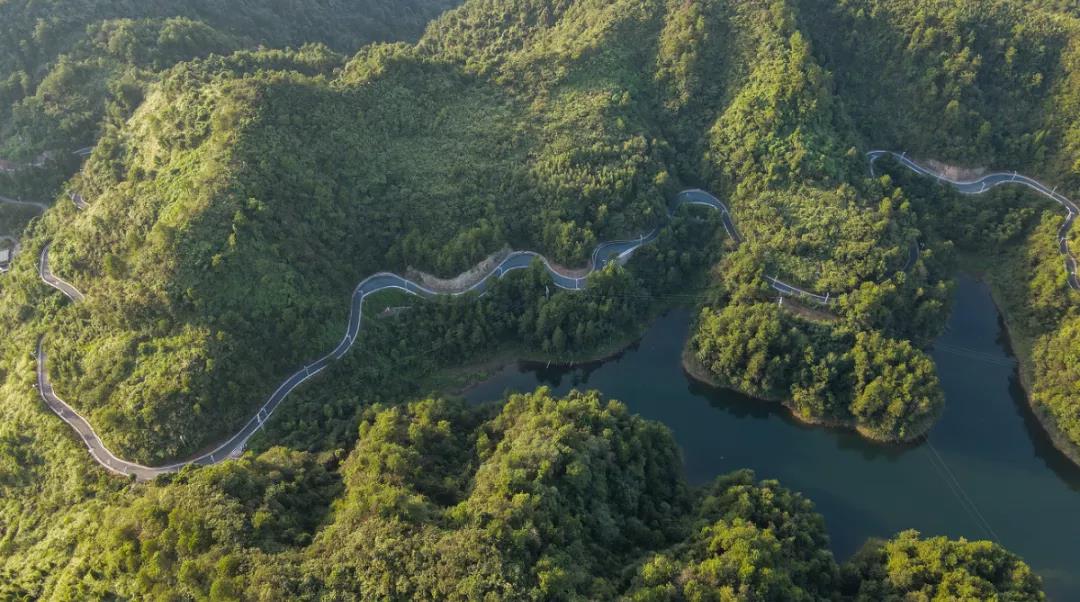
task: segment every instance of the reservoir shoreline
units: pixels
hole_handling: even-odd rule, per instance
[[[973,278],[960,275],[949,325],[933,355],[946,397],[946,408],[927,437],[907,445],[883,444],[866,439],[850,429],[807,424],[786,407],[701,383],[684,368],[683,355],[693,328],[693,312],[679,308],[656,320],[641,339],[607,362],[561,367],[541,362],[511,364],[463,395],[472,404],[501,400],[506,392],[530,392],[543,385],[559,395],[576,390],[599,390],[606,398],[620,400],[631,412],[670,428],[682,452],[684,470],[690,483],[701,486],[735,470],[752,469],[759,479],[773,479],[805,495],[825,518],[833,552],[839,560],[855,554],[869,538],[889,538],[909,528],[925,535],[996,541],[1019,554],[1042,576],[1050,600],[1080,599],[1080,573],[1075,565],[1080,555],[1080,524],[1073,519],[1080,506],[1080,469],[1059,454],[1033,417],[1015,376],[1016,363],[1005,343],[1004,323],[987,286]]]

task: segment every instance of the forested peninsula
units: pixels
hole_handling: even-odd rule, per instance
[[[438,375],[507,349],[554,359],[585,356],[636,336],[649,316],[674,305],[691,306],[696,316],[684,356],[706,381],[786,405],[803,421],[846,426],[881,442],[911,441],[931,428],[945,401],[928,348],[946,325],[954,272],[978,258],[1011,323],[1039,416],[1066,446],[1079,443],[1076,301],[1059,254],[1062,209],[1032,193],[1002,188],[973,199],[884,157],[871,173],[867,150],[891,148],[964,176],[999,167],[1019,169],[1073,197],[1080,191],[1080,14],[1069,4],[960,0],[477,0],[298,4],[280,1],[141,3],[0,0],[0,156],[31,167],[0,175],[0,192],[52,204],[19,233],[21,250],[0,289],[0,599],[488,599],[769,600],[1043,599],[1038,576],[998,544],[898,533],[839,563],[810,500],[742,470],[700,488],[688,485],[671,432],[593,391],[557,397],[545,389],[469,407],[438,386]],[[590,276],[582,291],[560,291],[541,264],[505,276],[484,295],[416,302],[390,292],[372,297],[355,349],[291,395],[237,459],[135,484],[98,467],[34,389],[37,345],[42,340],[52,385],[120,456],[153,465],[190,457],[237,431],[290,373],[338,345],[355,285],[380,270],[449,279],[511,249],[534,249],[563,271],[582,270],[598,242],[638,236],[659,228],[655,241]],[[708,189],[729,207],[743,240],[732,239],[719,212],[672,202],[686,188]],[[47,246],[51,271],[85,295],[77,304],[41,282],[39,258]],[[778,295],[769,278],[828,295],[829,303]]]

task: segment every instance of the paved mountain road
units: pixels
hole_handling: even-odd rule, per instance
[[[69,193],[69,198],[73,203],[77,209],[82,210],[86,210],[89,206],[84,199],[80,193],[73,191]]]
[[[1077,262],[1068,245],[1067,235],[1073,224],[1076,217],[1080,210],[1074,202],[1035,179],[1013,172],[997,172],[988,174],[974,180],[960,181],[949,178],[912,160],[904,153],[881,150],[867,152],[873,175],[873,164],[881,157],[890,156],[909,169],[921,175],[934,178],[943,183],[953,187],[962,194],[975,195],[984,193],[996,187],[1004,185],[1015,185],[1024,186],[1037,192],[1062,205],[1067,211],[1066,219],[1058,233],[1059,252],[1064,256],[1068,284],[1073,290],[1080,291],[1080,280],[1077,276]]]
[[[50,286],[60,291],[75,303],[84,300],[84,295],[71,284],[53,275],[50,269],[48,255],[52,243],[45,245],[41,252],[39,260],[39,274],[42,280]]]
[[[150,467],[120,459],[106,447],[87,420],[56,395],[48,378],[47,355],[44,349],[44,337],[38,342],[37,373],[39,391],[47,406],[69,425],[84,442],[95,460],[110,471],[144,480],[191,465],[204,465],[217,463],[241,452],[247,442],[293,390],[325,369],[334,361],[342,358],[357,341],[362,322],[363,303],[367,296],[384,290],[398,290],[425,298],[447,295],[456,296],[472,293],[483,293],[496,280],[513,271],[529,267],[536,260],[541,261],[558,288],[574,291],[584,290],[589,273],[601,269],[610,261],[624,261],[638,248],[655,240],[659,233],[659,227],[635,239],[605,242],[597,246],[591,256],[587,273],[580,275],[566,273],[553,266],[543,255],[530,251],[512,252],[475,284],[447,293],[437,292],[397,274],[385,272],[375,274],[365,279],[355,288],[351,298],[350,315],[344,336],[332,351],[300,369],[285,380],[238,432],[209,452],[187,460],[162,466]],[[718,199],[702,191],[688,191],[676,198],[675,207],[683,204],[709,206],[720,211],[724,217],[725,228],[736,241],[741,241],[726,207]],[[72,285],[52,274],[49,267],[48,256],[50,244],[42,249],[39,264],[39,272],[43,281],[62,292],[75,303],[84,299],[84,295]],[[776,281],[780,287],[788,286]]]
[[[238,432],[209,452],[183,461],[156,467],[149,467],[121,459],[107,449],[88,422],[57,396],[48,379],[47,360],[43,338],[39,341],[37,355],[37,375],[39,392],[48,407],[70,426],[86,445],[92,457],[109,471],[145,480],[191,465],[215,464],[240,453],[249,439],[257,432],[292,391],[346,355],[359,337],[364,301],[367,296],[384,290],[398,290],[425,298],[447,295],[455,296],[486,291],[492,282],[515,270],[524,269],[537,260],[541,260],[557,287],[578,292],[586,286],[588,273],[601,269],[610,261],[624,261],[638,248],[656,239],[660,232],[658,228],[633,239],[600,243],[592,253],[587,272],[583,275],[568,274],[557,269],[542,255],[529,251],[517,251],[510,254],[475,284],[450,292],[440,293],[399,275],[386,272],[374,274],[357,285],[351,297],[349,320],[343,337],[333,350],[300,369],[286,379]],[[894,155],[905,165],[917,172],[951,184],[964,193],[977,194],[1004,183],[1020,183],[1043,193],[1066,206],[1070,214],[1062,231],[1062,247],[1067,254],[1071,285],[1075,286],[1075,261],[1068,253],[1064,237],[1077,211],[1071,202],[1035,181],[1016,174],[993,174],[972,182],[954,182],[924,168],[899,155],[885,151],[868,153],[872,170],[873,162],[886,154]],[[676,198],[675,206],[688,205],[707,206],[719,211],[726,232],[738,245],[743,241],[726,206],[714,196],[700,189],[682,191]],[[42,280],[76,302],[83,299],[82,293],[49,271],[48,258],[49,244],[42,249],[39,267]],[[783,295],[803,296],[823,304],[835,303],[835,297],[806,291],[773,277],[766,277],[770,286]],[[918,244],[913,242],[905,269],[910,268],[918,258]]]

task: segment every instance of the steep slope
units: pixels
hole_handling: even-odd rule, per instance
[[[208,1],[164,2],[118,2],[94,0],[51,0],[44,2],[10,0],[0,3],[0,157],[16,163],[45,163],[45,167],[13,174],[0,174],[0,186],[6,194],[46,199],[54,195],[61,182],[77,170],[78,159],[69,153],[94,143],[108,122],[119,123],[141,103],[148,87],[163,71],[180,62],[240,50],[322,43],[337,51],[352,53],[366,43],[403,39],[416,40],[429,20],[456,4],[456,0],[425,0],[299,3],[274,0],[256,0],[224,4]]]
[[[914,266],[912,220],[898,196],[863,182],[848,123],[835,105],[828,76],[817,67],[789,9],[780,3],[711,3],[708,12],[734,30],[751,29],[730,43],[761,60],[751,69],[726,67],[683,56],[694,49],[663,50],[672,28],[686,19],[682,3],[622,0],[547,6],[522,3],[510,48],[489,5],[469,4],[436,23],[417,46],[396,45],[367,47],[346,64],[324,48],[246,53],[183,64],[168,72],[129,122],[108,130],[75,185],[91,207],[77,217],[71,208],[51,214],[25,247],[35,251],[52,240],[52,270],[86,294],[88,302],[63,309],[34,326],[44,331],[54,386],[92,423],[113,451],[135,461],[155,462],[187,455],[237,429],[288,374],[335,344],[349,291],[362,277],[382,269],[416,268],[451,277],[505,246],[536,249],[561,264],[580,267],[598,241],[638,235],[662,223],[675,186],[674,168],[727,193],[746,239],[722,270],[726,294],[750,303],[770,303],[761,275],[778,276],[838,296],[859,288],[839,306],[847,317],[836,334],[813,328],[793,340],[852,349],[857,331],[884,329],[887,336],[928,338],[940,323],[945,289],[920,268],[889,289],[861,289]],[[694,123],[709,124],[689,146],[701,155],[683,166],[666,140],[667,131],[690,132]],[[690,65],[681,79],[717,81],[698,98],[670,75],[674,63]],[[804,349],[798,348],[786,377],[768,392],[788,398]],[[826,413],[830,418],[851,419],[850,394],[838,392]],[[711,106],[707,120],[676,110],[680,95],[692,106]],[[929,422],[923,414],[898,418],[921,426],[902,437],[916,436]],[[916,321],[881,319],[891,311],[921,316]],[[706,361],[723,381],[739,382]]]
[[[1075,112],[1062,105],[1062,85],[1071,79],[1075,21],[1042,10],[1042,3],[1034,5],[1003,1],[990,2],[911,0],[900,2],[853,0],[829,4],[806,0],[801,13],[825,65],[835,74],[839,93],[863,138],[882,148],[900,148],[916,155],[975,165],[991,162],[1011,165],[1024,171],[1062,176],[1060,165],[1046,165],[1046,161],[1063,149],[1059,124],[1075,121]]]
[[[941,403],[932,363],[919,347],[939,329],[946,311],[949,244],[926,225],[930,204],[910,187],[867,177],[858,144],[868,136],[850,117],[846,87],[814,46],[822,31],[791,3],[779,1],[585,0],[475,0],[435,22],[419,43],[365,46],[350,61],[325,48],[247,51],[172,66],[107,125],[85,171],[71,183],[90,203],[86,212],[62,202],[31,227],[24,253],[0,287],[0,597],[34,598],[324,599],[497,597],[673,599],[744,594],[787,599],[949,595],[951,584],[1039,600],[1038,581],[1020,560],[989,543],[970,546],[904,536],[894,544],[873,545],[856,564],[838,568],[810,503],[774,484],[736,473],[698,492],[687,488],[671,434],[593,393],[554,399],[544,391],[513,398],[502,409],[416,399],[422,379],[514,340],[557,357],[625,337],[660,301],[686,300],[688,281],[707,284],[690,352],[713,380],[788,402],[802,419],[841,422],[883,439],[911,438],[928,428]],[[369,322],[359,349],[300,394],[254,447],[288,446],[132,486],[101,471],[32,389],[37,341],[44,335],[55,385],[119,453],[148,462],[183,456],[236,429],[287,374],[337,343],[354,283],[374,270],[416,268],[448,277],[505,246],[534,248],[573,268],[597,240],[637,235],[660,223],[671,195],[689,183],[709,187],[729,202],[748,242],[735,248],[721,217],[682,210],[657,240],[627,267],[601,271],[578,296],[555,292],[542,269],[510,277],[483,300],[424,304],[404,313],[401,322]],[[818,322],[781,310],[761,276],[778,274],[809,288],[841,295]],[[51,242],[54,270],[87,294],[75,305],[39,282],[34,259]],[[954,562],[923,584],[890,573],[896,560],[915,554]]]
[[[124,452],[140,448],[148,459],[168,458],[210,440],[244,417],[251,402],[271,393],[277,376],[335,341],[348,292],[363,275],[414,260],[429,268],[437,256],[455,271],[504,245],[506,228],[497,221],[522,199],[511,193],[517,169],[508,141],[512,115],[489,89],[455,86],[453,70],[419,62],[371,85],[337,92],[302,76],[285,76],[275,82],[235,80],[149,101],[127,135],[114,140],[123,171],[139,175],[114,182],[94,180],[105,168],[92,164],[86,184],[92,209],[66,226],[54,246],[54,270],[69,277],[91,301],[65,310],[86,316],[79,326],[51,340],[59,388],[100,415],[105,431],[139,433],[143,440],[119,443]],[[435,97],[456,97],[461,104],[432,112],[430,104]],[[490,120],[482,127],[465,118],[480,106]],[[459,231],[445,226],[462,222],[478,224],[473,231]],[[175,140],[169,133],[187,137],[202,129],[205,138]],[[392,141],[392,145],[375,146],[361,143],[373,139]],[[122,407],[105,403],[109,398],[126,400]],[[452,149],[464,143],[471,152],[465,155]],[[448,201],[462,202],[453,216]],[[468,167],[471,178],[454,178]],[[103,231],[101,223],[124,224]],[[149,451],[166,440],[173,446]],[[161,127],[167,134],[159,138],[152,128]],[[133,360],[117,364],[117,354]],[[191,442],[185,449],[176,434]]]
[[[510,397],[503,406],[472,406],[430,398],[391,408],[374,406],[362,418],[359,443],[335,477],[309,455],[279,449],[156,484],[106,511],[105,520],[79,524],[87,535],[74,542],[76,560],[43,573],[44,588],[20,571],[8,573],[0,594],[63,598],[171,596],[186,599],[408,599],[413,600],[556,599],[678,600],[740,596],[766,600],[873,599],[877,596],[1000,595],[1019,600],[1042,600],[1038,579],[1021,560],[993,543],[922,539],[910,531],[890,542],[873,542],[851,563],[839,566],[827,548],[824,522],[810,501],[772,481],[757,482],[749,470],[726,475],[699,489],[690,489],[682,477],[678,448],[666,427],[629,414],[624,406],[593,393],[554,398],[544,390]],[[918,579],[904,572],[905,565],[918,568]]]
[[[962,178],[1000,166],[1034,175],[1068,198],[1080,197],[1080,106],[1077,102],[1080,79],[1080,23],[1069,10],[1054,10],[1052,3],[903,1],[850,0],[826,4],[810,0],[802,2],[802,17],[824,64],[836,75],[837,89],[861,136],[869,144],[906,150],[912,156],[940,159]],[[1080,463],[1080,423],[1077,419],[1076,380],[1070,359],[1077,356],[1075,331],[1080,296],[1067,285],[1068,272],[1062,269],[1059,251],[1064,236],[1069,249],[1078,248],[1077,232],[1064,226],[1060,207],[1031,195],[1000,193],[993,200],[973,206],[970,201],[924,190],[893,170],[889,173],[917,197],[925,235],[951,240],[971,256],[995,258],[983,266],[995,286],[995,295],[1004,307],[1031,404],[1060,449]]]

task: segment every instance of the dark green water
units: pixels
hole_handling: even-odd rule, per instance
[[[1018,383],[1014,361],[1005,344],[1000,319],[987,289],[973,279],[960,277],[948,330],[938,342],[933,353],[947,398],[946,411],[925,444],[901,449],[869,443],[853,434],[802,425],[792,420],[782,408],[697,384],[683,373],[679,357],[688,335],[690,315],[685,311],[674,311],[657,321],[637,345],[611,361],[568,369],[525,363],[509,367],[467,393],[472,402],[499,399],[505,391],[528,391],[545,384],[562,394],[572,388],[601,390],[607,397],[623,400],[634,413],[665,423],[673,432],[683,452],[687,477],[697,484],[738,468],[751,467],[760,478],[775,478],[810,497],[826,519],[835,553],[842,559],[853,553],[869,536],[887,537],[911,527],[925,534],[996,540],[1020,555],[1043,577],[1045,588],[1053,600],[1080,600],[1080,471],[1054,449],[1029,410]]]

